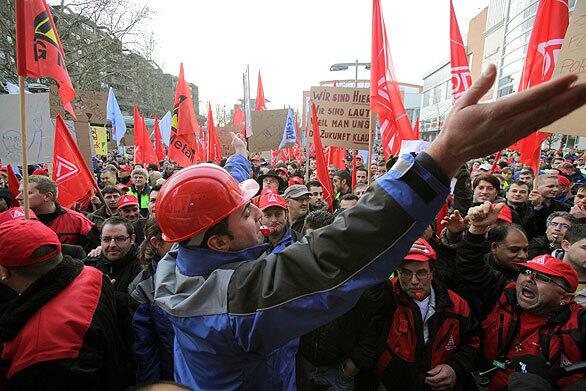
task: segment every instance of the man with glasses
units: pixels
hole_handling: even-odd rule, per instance
[[[549,362],[552,367],[566,366],[586,359],[581,349],[586,335],[586,313],[581,306],[574,302],[574,294],[578,285],[578,275],[570,264],[547,254],[539,256],[526,263],[517,263],[521,272],[515,282],[511,282],[499,275],[491,272],[491,268],[480,259],[469,254],[459,248],[457,269],[463,286],[473,291],[477,300],[482,303],[484,320],[482,324],[484,337],[483,352],[487,369],[496,368],[491,374],[489,388],[494,389],[505,389],[511,372],[504,364],[517,356],[532,355],[539,355]],[[468,216],[471,226],[464,236],[463,241],[478,241],[496,220],[503,204],[492,205],[486,204],[470,209]],[[557,386],[561,388],[582,378],[581,374],[557,380]]]
[[[573,224],[577,223],[577,220],[574,216],[567,212],[554,212],[546,219],[546,226],[545,235],[534,238],[529,244],[528,251],[530,259],[540,255],[546,254],[553,255],[559,258],[563,258],[563,252],[561,245],[567,231]]]
[[[474,384],[470,374],[475,368],[480,357],[479,344],[480,327],[470,310],[468,303],[457,294],[447,289],[439,280],[434,278],[434,264],[437,254],[425,239],[419,239],[398,267],[398,278],[393,278],[390,282],[385,296],[387,325],[384,330],[385,344],[378,363],[382,383],[387,390],[452,389],[458,384],[465,389],[470,389],[465,385]]]

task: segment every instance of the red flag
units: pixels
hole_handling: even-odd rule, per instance
[[[297,118],[295,118],[296,136],[296,140],[295,145],[293,148],[293,155],[295,160],[299,162],[305,161],[306,160],[304,154],[303,148],[300,141],[300,133]]]
[[[16,49],[17,75],[34,78],[47,77],[53,78],[58,83],[58,90],[64,108],[76,119],[71,103],[75,96],[75,92],[65,65],[65,56],[52,16],[51,11],[44,0],[18,0],[16,4]]]
[[[546,81],[550,80],[564,39],[569,22],[569,9],[568,0],[540,0],[527,51],[518,91],[522,91]],[[537,174],[538,170],[540,145],[550,134],[542,132],[536,132],[516,143],[515,147],[520,153],[522,163],[532,166]]]
[[[333,87],[337,87],[337,80],[334,80],[333,83]]]
[[[356,185],[357,180],[356,177],[356,163],[357,151],[358,150],[354,149],[353,156],[353,161],[352,180],[352,189],[354,189]]]
[[[168,154],[169,159],[184,167],[189,166],[198,162],[199,152],[195,133],[199,128],[195,114],[190,90],[184,78],[183,66],[181,63],[175,98]]]
[[[134,105],[134,164],[140,164],[144,163],[145,158],[145,154],[144,154],[142,137],[143,137],[142,125],[142,121],[135,100]]]
[[[468,59],[465,46],[464,46],[453,5],[452,0],[450,0],[450,51],[451,73],[452,94],[455,102],[472,84],[471,74],[469,68]]]
[[[146,165],[151,164],[156,164],[158,167],[158,160],[150,136],[149,132],[144,119],[144,113],[141,119],[142,123],[142,142],[144,154],[144,162]]]
[[[60,115],[57,115],[56,120],[54,143],[54,153],[52,178],[56,183],[58,187],[58,201],[62,206],[69,207],[77,201],[82,198],[90,191],[97,187],[91,172],[88,168],[74,140]]]
[[[234,105],[234,111],[233,124],[235,127],[240,128],[240,132],[241,132],[244,138],[246,138],[245,121],[245,116],[239,105]]]
[[[217,164],[220,164],[222,156],[221,146],[217,132],[214,124],[212,112],[210,103],[208,103],[208,114],[206,126],[207,130],[207,152],[206,161],[213,161]]]
[[[271,156],[272,154],[271,161],[271,165],[274,166],[277,164],[279,156],[280,156],[281,152],[281,150],[273,150],[275,151],[271,151]]]
[[[8,189],[12,197],[12,207],[17,207],[21,205],[17,199],[19,192],[19,188],[20,182],[14,172],[11,165],[9,163],[7,166],[7,171]]]
[[[420,139],[420,128],[419,117],[417,117],[414,129],[414,133],[417,141],[418,140]]]
[[[159,125],[158,118],[159,117],[155,116],[154,131],[154,135],[155,151],[158,162],[164,160],[166,156],[166,152],[164,144],[162,138]]]
[[[386,159],[390,154],[390,142],[395,133],[399,137],[398,141],[414,139],[414,135],[402,101],[397,81],[394,75],[394,70],[383,18],[380,5],[380,0],[373,0],[372,33],[371,62],[371,78],[370,87],[371,109],[378,114],[383,148]]]
[[[256,109],[257,111],[266,110],[266,107],[264,93],[261,76],[260,72],[259,70],[258,79],[257,93],[256,104]]]
[[[313,101],[311,106],[312,112],[312,129],[315,148],[316,164],[317,180],[322,184],[324,201],[328,202],[329,210],[333,212],[333,197],[334,195],[328,169],[323,151],[318,125],[318,121],[315,103]]]

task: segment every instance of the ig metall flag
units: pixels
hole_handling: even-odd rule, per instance
[[[107,119],[111,120],[112,124],[112,138],[116,141],[117,145],[120,145],[120,142],[124,135],[126,131],[126,125],[119,106],[115,96],[114,91],[110,86],[107,104]]]
[[[295,144],[296,140],[295,119],[294,121],[293,109],[289,108],[287,118],[283,132],[283,136],[279,146],[279,150],[285,148],[287,144]]]

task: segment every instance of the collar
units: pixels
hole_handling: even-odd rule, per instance
[[[200,276],[209,274],[223,265],[239,262],[242,262],[257,259],[268,247],[267,243],[251,247],[243,250],[232,252],[225,252],[199,247],[191,247],[179,246],[176,261],[177,267],[181,274],[188,276]]]
[[[105,264],[111,266],[115,269],[121,267],[131,261],[138,258],[138,247],[136,243],[134,243],[131,247],[126,255],[122,258],[118,260],[114,261],[110,261],[103,256],[105,255],[101,254],[100,256],[103,260]]]
[[[55,204],[55,211],[51,213],[45,214],[36,214],[38,219],[44,224],[46,225],[50,223],[54,220],[59,216],[66,213],[65,209],[63,209],[56,201]]]

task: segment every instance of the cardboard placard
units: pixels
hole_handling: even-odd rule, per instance
[[[324,146],[335,146],[356,149],[368,149],[368,143],[370,120],[370,90],[367,88],[311,87],[310,96],[316,106],[318,118],[318,124],[321,134],[321,140]],[[310,125],[310,137],[312,137],[312,129]],[[304,103],[307,98],[304,93]]]
[[[93,155],[96,156],[96,155],[105,156],[108,154],[107,137],[107,131],[105,127],[91,126],[92,147]]]
[[[49,111],[49,93],[39,93],[35,94],[25,94],[26,101],[27,155],[28,164],[36,164],[52,162],[53,158],[54,126],[51,122]],[[19,95],[3,94],[0,98],[0,159],[3,164],[22,165],[22,138],[20,118],[20,110]]]
[[[100,91],[76,91],[76,98],[71,102],[78,122],[88,122],[94,124],[106,124],[107,120],[106,117],[107,101],[108,93]],[[70,114],[65,111],[56,87],[52,86],[50,89],[50,110],[52,119],[59,113],[65,119],[73,119]]]
[[[218,136],[220,140],[222,152],[222,157],[229,157],[235,153],[234,149],[232,146],[232,138],[230,132],[237,134],[239,133],[239,128],[232,126],[226,126],[224,127],[217,127],[216,129]]]
[[[79,122],[74,122],[76,133],[76,140],[80,151],[84,159],[86,164],[89,168],[93,167],[92,160],[92,154],[91,150],[92,146],[92,142],[90,132],[90,126],[88,122],[81,122],[77,121]]]
[[[253,135],[248,140],[248,147],[249,151],[254,153],[273,150],[277,150],[281,140],[287,117],[288,109],[279,109],[275,110],[254,111],[251,113],[252,119],[251,119]]]
[[[574,73],[578,74],[578,82],[583,83],[586,79],[586,1],[577,1],[572,15],[569,24],[564,41],[561,48],[552,77]],[[565,117],[548,126],[545,131],[550,132],[582,136],[586,136],[586,107],[582,107]],[[547,46],[545,55],[555,58],[555,48],[549,51]]]

